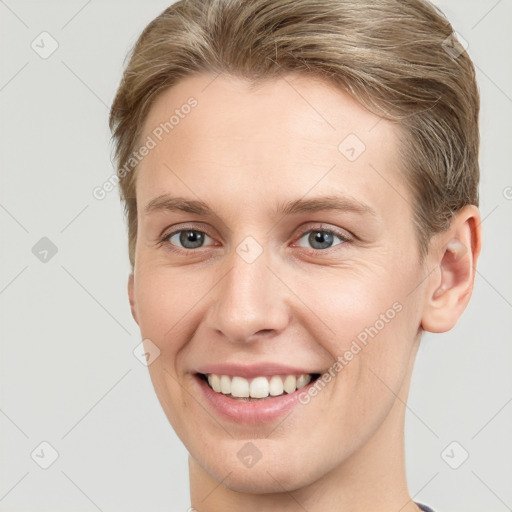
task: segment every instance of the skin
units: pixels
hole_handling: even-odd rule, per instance
[[[449,230],[433,238],[426,259],[421,259],[412,218],[414,199],[398,172],[397,127],[364,109],[347,95],[320,80],[292,74],[254,88],[239,78],[204,74],[191,76],[160,94],[146,118],[141,141],[192,95],[199,103],[139,164],[137,177],[138,231],[134,268],[128,287],[132,313],[144,337],[159,347],[160,355],[148,368],[161,405],[176,432],[188,450],[192,506],[200,512],[250,511],[417,511],[407,488],[404,458],[404,416],[410,379],[422,329],[440,333],[453,327],[470,298],[480,246],[479,211],[472,205],[458,211]],[[403,309],[306,405],[296,406],[287,418],[251,427],[217,417],[199,391],[192,370],[205,363],[274,361],[324,371],[351,346],[352,341],[398,301]],[[298,213],[285,217],[272,214],[277,203],[334,194],[367,204],[375,214],[328,210]],[[145,206],[165,193],[206,202],[218,216],[164,210],[145,213]],[[160,234],[194,229],[207,234],[201,248],[185,248],[176,236],[159,244]],[[352,163],[337,149],[340,142],[351,132],[363,141],[367,149]],[[318,249],[307,239],[313,230],[330,229],[351,237],[345,242],[335,236],[329,249]],[[261,255],[249,265],[235,249],[249,235],[264,249]],[[260,461],[247,469],[236,454],[250,440],[262,454]]]

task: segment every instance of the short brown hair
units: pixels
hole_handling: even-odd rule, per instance
[[[425,0],[182,0],[170,6],[145,28],[133,48],[110,112],[110,125],[113,135],[120,190],[128,220],[129,256],[133,268],[137,233],[137,206],[135,194],[136,166],[126,173],[126,164],[138,143],[146,116],[156,95],[193,73],[225,73],[255,82],[279,77],[291,71],[319,77],[337,86],[374,113],[398,123],[401,128],[400,158],[402,170],[414,197],[414,216],[421,254],[425,254],[432,235],[447,229],[454,212],[468,204],[478,205],[479,96],[473,64],[454,34],[451,25],[440,11]]]

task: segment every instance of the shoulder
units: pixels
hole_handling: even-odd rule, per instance
[[[420,509],[424,512],[434,512],[434,510],[427,506],[420,503],[416,503]]]

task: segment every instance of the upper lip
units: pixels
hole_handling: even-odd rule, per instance
[[[287,375],[295,375],[321,373],[321,371],[289,366],[270,362],[264,362],[256,364],[241,364],[229,363],[209,364],[201,366],[195,369],[196,373],[208,374],[212,374],[232,376],[238,376],[246,378],[254,378],[260,376]]]

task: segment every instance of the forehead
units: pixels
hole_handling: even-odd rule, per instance
[[[191,144],[199,140],[201,145],[215,142],[214,147],[203,146],[204,150],[223,149],[234,139],[246,150],[262,144],[269,148],[290,147],[297,149],[309,143],[336,150],[339,143],[345,135],[352,133],[376,150],[382,150],[384,144],[388,145],[396,128],[389,121],[385,121],[362,107],[347,94],[330,84],[317,78],[291,74],[254,85],[245,80],[233,76],[203,74],[190,76],[160,94],[152,105],[144,125],[143,134],[149,134],[160,128],[162,138],[179,137],[181,143]],[[222,151],[232,163],[236,148],[230,145],[228,151]],[[187,106],[191,102],[197,103],[194,107]]]
[[[321,193],[337,191],[373,203],[377,209],[408,194],[397,170],[397,126],[369,112],[347,94],[319,79],[292,74],[263,82],[254,87],[247,81],[232,76],[203,74],[189,77],[161,93],[153,104],[145,121],[141,140],[153,139],[155,145],[139,165],[137,179],[137,198],[148,200],[167,192],[164,188],[187,190],[192,185],[194,195],[217,199],[240,193],[264,203],[268,197],[278,194],[284,199],[294,199],[311,191]],[[406,209],[406,205],[397,205],[397,209]]]

